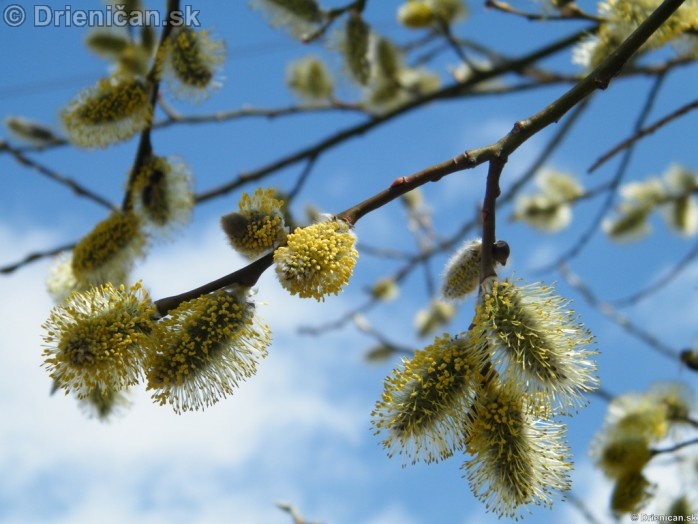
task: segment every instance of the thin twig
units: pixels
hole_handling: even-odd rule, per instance
[[[507,72],[520,70],[528,65],[565,49],[577,41],[585,32],[580,31],[528,54],[521,58],[513,60],[507,64],[485,71],[478,72],[464,82],[456,82],[434,92],[409,102],[378,117],[372,117],[361,123],[348,127],[309,146],[252,171],[240,174],[235,180],[196,195],[196,202],[202,202],[226,194],[246,184],[259,179],[270,173],[301,161],[346,141],[359,136],[387,122],[438,99],[449,98],[459,93],[466,92],[474,86],[480,83],[496,77]]]
[[[698,255],[698,243],[696,243],[676,265],[662,277],[645,288],[626,297],[612,301],[611,303],[616,306],[625,306],[634,304],[648,297],[654,293],[664,288],[664,286],[670,282],[680,274]]]
[[[572,272],[566,264],[561,264],[558,268],[560,273],[568,284],[578,291],[586,301],[590,305],[599,312],[614,322],[626,332],[640,340],[659,353],[664,355],[675,361],[679,360],[679,352],[672,348],[666,345],[658,338],[632,323],[627,317],[619,313],[609,304],[598,299],[588,286],[576,275]]]
[[[644,128],[637,130],[632,136],[615,146],[596,160],[588,169],[589,174],[594,171],[610,159],[623,150],[628,148],[644,137],[649,135],[674,120],[689,113],[691,111],[698,108],[698,98],[690,103],[686,104],[650,125]]]
[[[603,19],[587,13],[583,11],[575,4],[565,6],[557,15],[527,12],[514,8],[508,3],[497,0],[486,0],[485,6],[491,8],[496,9],[505,13],[511,14],[523,17],[530,21],[557,21],[580,20],[586,20],[598,22],[604,21]]]
[[[635,150],[633,145],[624,151],[623,157],[610,183],[610,189],[605,199],[594,218],[573,246],[559,257],[552,263],[538,270],[541,273],[546,273],[565,263],[569,262],[581,253],[591,239],[598,230],[603,220],[608,213],[615,199],[617,190],[626,173]],[[634,127],[636,130],[641,128],[651,112],[659,92],[667,75],[659,75],[655,79]]]
[[[352,225],[368,213],[383,206],[407,192],[428,182],[438,180],[448,174],[474,167],[485,162],[490,162],[490,176],[493,182],[487,186],[493,192],[495,180],[497,188],[504,161],[524,142],[549,125],[560,120],[567,112],[597,89],[605,89],[627,61],[666,19],[682,4],[684,0],[665,0],[624,42],[584,79],[542,110],[527,119],[516,122],[512,131],[497,142],[488,146],[467,151],[456,157],[409,176],[396,178],[388,188],[360,203],[336,215]],[[163,314],[183,301],[237,283],[249,286],[255,285],[260,275],[273,263],[273,252],[229,275],[196,289],[174,297],[169,297],[156,302],[157,309]],[[278,169],[280,164],[287,165],[318,154],[325,149],[376,125],[373,120],[323,140],[319,145],[305,149],[257,171],[254,176],[259,177],[265,172]],[[495,242],[493,226],[485,226],[483,230],[483,243],[491,246]],[[200,201],[215,194],[230,191],[231,183],[199,197]],[[536,54],[551,54],[561,41],[529,56],[525,60],[532,60]],[[482,80],[494,74],[493,70],[478,73]],[[437,93],[422,99],[428,101],[439,97]],[[462,89],[466,82],[450,89]],[[400,114],[404,109],[393,111],[393,116]],[[239,182],[235,181],[232,185],[236,187]],[[482,252],[489,254],[488,249]]]
[[[60,174],[38,162],[31,159],[26,156],[18,149],[13,147],[5,141],[0,141],[0,151],[5,151],[11,154],[14,159],[19,163],[60,184],[67,187],[79,196],[84,197],[110,210],[114,210],[116,207],[105,198],[86,188],[71,178]]]
[[[660,454],[673,453],[677,451],[686,447],[698,444],[698,437],[693,439],[681,442],[669,447],[665,448],[651,449],[650,451],[653,457]]]
[[[0,268],[0,273],[5,274],[9,274],[30,263],[47,257],[53,256],[65,251],[71,250],[75,246],[74,242],[69,244],[66,244],[47,250],[27,254],[24,258],[17,262],[1,267]]]
[[[565,493],[565,496],[575,508],[579,511],[589,524],[601,524],[599,520],[592,514],[589,508],[583,500],[570,491],[570,492]]]
[[[151,136],[152,126],[148,126],[141,132],[138,146],[134,161],[130,171],[122,204],[122,209],[127,210],[132,207],[133,187],[138,176],[144,165],[152,154],[152,149]],[[149,102],[153,115],[159,99],[160,71],[161,64],[156,60],[151,67],[147,75],[147,79],[150,86]],[[160,36],[158,48],[163,48],[173,29],[177,24],[175,19],[179,10],[180,4],[179,0],[167,0],[167,20],[170,22],[165,25]]]

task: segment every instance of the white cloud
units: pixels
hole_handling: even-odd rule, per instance
[[[352,341],[347,335],[329,338],[334,346],[328,348],[297,336],[290,328],[303,318],[319,319],[324,305],[286,297],[285,291],[266,282],[258,295],[271,303],[258,309],[276,332],[279,343],[271,347],[269,358],[260,363],[258,374],[242,385],[236,394],[202,413],[174,414],[170,408],[153,405],[141,386],[133,391],[133,408],[106,425],[85,417],[71,397],[48,395],[50,380],[41,366],[40,327],[52,306],[43,285],[47,262],[26,267],[4,281],[0,304],[3,325],[0,335],[0,407],[5,421],[0,426],[0,468],[6,472],[0,481],[0,519],[4,522],[47,522],[79,524],[85,522],[289,522],[288,517],[272,505],[279,498],[313,499],[303,475],[313,484],[345,482],[369,478],[364,465],[352,458],[355,448],[369,437],[367,403],[359,397],[337,395],[331,375],[340,372]],[[137,272],[157,298],[164,293],[177,293],[238,268],[242,263],[222,241],[212,225],[198,240],[187,239],[173,247],[160,248]],[[16,254],[58,243],[48,231],[13,232],[5,226],[2,230],[0,252]]]

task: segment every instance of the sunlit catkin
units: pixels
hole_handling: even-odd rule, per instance
[[[330,219],[302,228],[298,228],[287,237],[287,244],[276,249],[274,256],[277,276],[282,286],[292,294],[305,298],[312,297],[321,302],[329,294],[338,294],[349,281],[359,254],[354,247],[355,237],[350,227],[346,222],[336,219]]]
[[[256,317],[254,304],[249,300],[247,289],[237,288],[232,290],[221,290],[183,303],[157,324],[152,336],[154,350],[150,352],[146,362],[147,388],[153,391],[152,398],[161,405],[170,404],[176,413],[203,409],[232,394],[239,383],[255,373],[258,361],[266,356],[270,338],[269,328]]]
[[[149,85],[136,77],[124,76],[101,79],[95,87],[87,89],[78,95],[61,114],[63,123],[71,141],[78,146],[87,148],[102,147],[128,139],[150,125],[152,117],[152,107],[149,100]]]
[[[553,493],[569,490],[570,484],[568,476],[571,465],[568,458],[569,450],[565,443],[564,426],[550,421],[540,420],[534,416],[538,409],[529,404],[530,397],[517,388],[491,382],[484,393],[478,396],[474,409],[474,417],[467,443],[467,451],[472,457],[463,466],[474,494],[492,511],[500,517],[519,518],[523,506],[531,504],[551,506]]]
[[[403,456],[405,462],[433,462],[451,456],[455,450],[460,449],[469,424],[468,416],[479,382],[479,369],[477,359],[467,335],[456,337],[445,334],[424,349],[416,351],[412,358],[404,360],[402,366],[394,371],[385,380],[383,393],[372,414],[375,431],[384,437],[383,444],[391,457],[396,453]]]
[[[503,380],[516,384],[528,393],[536,395],[541,394],[554,406],[564,412],[585,405],[583,394],[595,389],[599,380],[595,377],[596,366],[592,358],[596,353],[588,348],[592,341],[592,337],[577,320],[575,313],[567,308],[569,302],[554,294],[552,288],[538,284],[519,286],[512,282],[494,280],[491,284],[491,289],[482,296],[477,306],[473,329],[484,359],[492,358],[494,365],[500,372]]]
[[[52,310],[48,320],[44,324],[44,365],[57,386],[83,399],[98,387],[105,391],[119,390],[138,382],[142,374],[142,366],[153,325],[151,318],[155,310],[147,293],[138,282],[129,288],[107,284],[71,294],[66,301]]]

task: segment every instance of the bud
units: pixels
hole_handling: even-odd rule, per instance
[[[49,144],[59,140],[55,135],[51,129],[41,124],[22,117],[17,117],[9,116],[5,118],[5,124],[11,133],[18,138],[39,146]]]
[[[638,513],[652,496],[652,486],[642,473],[638,471],[629,473],[617,479],[611,497],[611,509],[615,514],[632,513]]]
[[[367,55],[368,55],[370,35],[370,28],[364,21],[358,12],[352,11],[345,26],[342,47],[345,62],[352,77],[355,81],[362,85],[366,85],[370,76],[370,64]]]
[[[415,322],[418,336],[423,337],[435,332],[450,322],[456,312],[455,307],[451,304],[437,299],[432,301],[428,308],[418,311],[415,317]]]
[[[82,409],[89,418],[96,418],[103,422],[107,421],[119,412],[131,404],[127,397],[124,389],[108,389],[100,386],[96,386],[79,399],[79,403]]]
[[[98,387],[105,391],[118,390],[137,383],[141,376],[142,364],[148,344],[148,335],[152,329],[155,309],[146,291],[138,283],[128,288],[107,284],[70,295],[64,304],[54,307],[48,319],[44,324],[44,365],[57,386],[75,394],[79,398],[86,398]]]
[[[540,397],[566,414],[568,409],[583,406],[586,402],[581,394],[595,390],[598,380],[594,375],[596,366],[592,359],[595,352],[586,348],[593,340],[588,331],[579,323],[573,311],[567,309],[569,302],[554,294],[552,288],[538,284],[519,286],[509,281],[494,280],[479,300],[472,330],[484,359],[491,357],[493,363],[500,373],[503,381],[518,385],[523,391]]]
[[[253,0],[252,7],[260,9],[268,20],[271,25],[276,26],[281,26],[289,30],[295,35],[303,39],[323,21],[324,15],[316,0]]]
[[[96,29],[89,32],[85,40],[86,46],[97,55],[112,59],[116,58],[130,45],[130,41],[126,34],[109,30],[100,29]]]
[[[397,74],[401,67],[401,59],[395,46],[388,40],[384,38],[376,38],[374,48],[374,62],[375,76],[386,81],[396,82],[397,78]]]
[[[410,0],[399,7],[397,14],[398,21],[405,26],[411,28],[421,28],[430,26],[434,19],[434,14],[430,6],[425,2],[418,0]]]
[[[467,452],[473,457],[463,465],[472,490],[476,497],[500,517],[520,518],[522,506],[532,504],[551,506],[553,492],[566,491],[570,488],[569,473],[571,466],[569,459],[569,449],[565,442],[564,425],[534,418],[539,409],[530,405],[529,397],[510,384],[501,386],[491,382],[476,398],[472,422],[467,440]]]
[[[477,290],[479,286],[481,266],[481,249],[482,245],[480,239],[476,239],[465,243],[449,260],[446,265],[444,272],[441,292],[444,298],[451,300],[459,300],[464,298],[469,294]]]
[[[426,2],[429,6],[434,14],[435,17],[447,24],[451,24],[459,18],[465,16],[467,12],[464,3],[460,0],[426,0]]]
[[[419,461],[434,462],[451,456],[455,450],[462,448],[467,425],[467,416],[473,402],[479,375],[479,363],[468,336],[455,337],[445,334],[424,349],[416,351],[412,358],[403,362],[403,367],[395,370],[385,380],[383,393],[372,414],[376,434],[385,433],[383,444],[391,457],[396,452],[415,463]]]
[[[324,64],[318,59],[314,57],[310,57],[296,61],[290,65],[287,76],[287,84],[301,97],[310,100],[326,100],[331,98],[333,93],[333,84],[332,79]]]
[[[663,209],[665,218],[669,226],[676,230],[680,235],[692,235],[698,231],[698,206],[693,195],[698,189],[698,177],[695,173],[676,165],[672,165],[664,176],[665,183],[670,200]]]
[[[385,344],[381,344],[371,349],[365,353],[364,358],[367,362],[372,363],[379,363],[384,361],[388,359],[394,355],[395,351],[391,346]]]
[[[384,278],[377,281],[371,289],[371,293],[374,298],[384,301],[391,301],[398,295],[399,289],[393,278]]]
[[[644,467],[652,457],[652,453],[648,445],[647,439],[642,436],[635,435],[625,432],[611,431],[611,435],[607,436],[607,440],[600,445],[600,449],[596,457],[597,464],[610,478],[620,478],[628,474],[641,472]]]
[[[192,189],[192,175],[185,164],[176,160],[157,156],[150,156],[143,164],[133,180],[132,196],[134,213],[142,220],[143,224],[148,225],[162,235],[166,236],[180,226],[189,222],[194,203],[194,197]]]

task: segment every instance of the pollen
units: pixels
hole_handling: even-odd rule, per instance
[[[274,254],[277,275],[283,287],[292,294],[305,298],[312,297],[319,301],[323,300],[328,293],[337,295],[348,282],[352,274],[358,255],[354,247],[355,239],[348,224],[340,220],[328,220],[302,228],[298,228],[288,236],[286,246],[279,247]]]
[[[97,388],[107,391],[116,391],[137,383],[142,375],[142,364],[147,348],[148,336],[153,328],[152,318],[155,310],[147,293],[138,282],[129,288],[107,284],[71,294],[64,304],[55,307],[44,325],[44,365],[58,386],[80,398],[86,398]]]
[[[270,339],[269,328],[255,316],[254,304],[247,300],[247,289],[240,289],[219,291],[181,304],[159,323],[153,334],[155,350],[150,355],[146,364],[148,389],[154,390],[153,399],[161,405],[170,404],[178,412],[203,409],[232,394],[241,381],[255,374],[258,360],[266,356]]]
[[[121,283],[125,282],[135,259],[143,254],[146,241],[145,236],[140,226],[140,221],[136,215],[132,213],[116,211],[95,226],[95,228],[78,242],[73,251],[72,264],[73,273],[78,283],[101,284],[106,282]]]
[[[383,443],[390,457],[397,453],[414,463],[418,461],[432,462],[447,458],[464,445],[463,438],[467,431],[469,413],[475,394],[479,369],[470,339],[466,336],[453,337],[445,334],[424,349],[416,351],[412,358],[404,361],[402,367],[393,371],[385,380],[384,391],[372,414],[376,434],[386,434]]]

